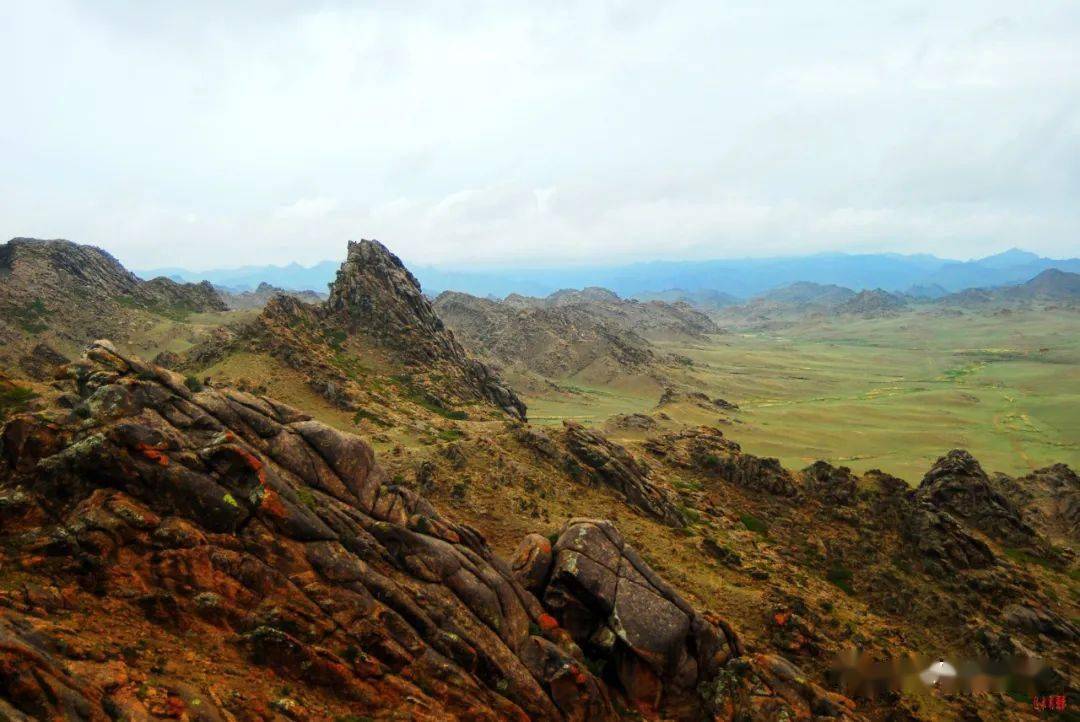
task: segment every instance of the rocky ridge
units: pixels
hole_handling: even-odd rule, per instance
[[[515,305],[448,291],[438,295],[433,304],[438,314],[472,352],[493,359],[503,365],[518,366],[551,378],[569,377],[592,368],[603,367],[622,374],[639,372],[659,359],[649,342],[633,331],[596,316],[584,304],[558,304],[550,306]]]
[[[311,290],[297,291],[288,290],[277,287],[262,281],[254,290],[235,291],[220,287],[216,287],[218,294],[231,310],[242,310],[261,309],[274,297],[280,295],[291,296],[306,303],[315,304],[326,300],[326,295]]]
[[[121,343],[131,339],[139,327],[149,325],[163,318],[181,318],[187,314],[225,310],[226,306],[208,283],[180,284],[163,277],[144,281],[128,271],[111,255],[100,249],[67,241],[15,238],[0,247],[0,364],[9,369],[20,368],[33,373],[35,347],[44,343],[56,353],[74,354],[94,338],[109,335]]]
[[[273,297],[256,319],[190,350],[181,364],[184,369],[198,372],[238,351],[254,351],[267,354],[304,375],[309,386],[339,408],[375,417],[374,407],[389,414],[396,405],[413,404],[449,418],[462,415],[461,404],[492,405],[517,419],[525,419],[526,406],[491,367],[469,355],[439,319],[415,278],[394,254],[377,241],[364,240],[348,244],[348,253],[323,304],[309,304],[287,294]],[[392,387],[393,393],[372,389],[372,379],[380,387]],[[368,366],[361,359],[373,359]]]
[[[423,497],[390,481],[367,445],[270,398],[227,389],[191,390],[181,376],[97,342],[83,360],[61,368],[51,405],[37,414],[15,416],[0,431],[1,603],[7,610],[0,628],[0,711],[10,718],[144,719],[152,715],[204,720],[293,718],[406,713],[413,719],[616,719],[620,707],[682,719],[784,719],[821,715],[852,719],[852,702],[808,682],[788,661],[748,651],[728,624],[698,613],[656,575],[607,522],[572,520],[553,544],[549,570],[533,570],[530,593],[510,566],[493,554],[477,530],[444,518]],[[237,675],[245,664],[264,673]]]

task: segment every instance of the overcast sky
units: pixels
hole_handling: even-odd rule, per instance
[[[407,2],[6,0],[0,4],[0,235],[62,237],[106,247],[132,268],[175,265],[198,268],[341,258],[347,238],[377,237],[413,264],[543,264],[795,254],[828,250],[922,252],[967,259],[1018,245],[1051,256],[1080,255],[1080,3],[1074,1],[780,2]]]

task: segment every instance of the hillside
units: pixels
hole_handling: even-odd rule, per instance
[[[450,419],[467,417],[470,412],[489,414],[488,402],[517,418],[525,418],[525,406],[489,366],[469,356],[436,314],[416,280],[393,254],[376,241],[349,242],[346,261],[341,265],[326,301],[313,305],[284,294],[274,297],[253,321],[227,329],[186,352],[180,366],[190,373],[224,377],[247,387],[258,387],[275,379],[266,379],[267,369],[289,369],[302,377],[304,386],[358,421],[368,421],[368,428],[383,429],[393,427],[407,408],[411,417],[434,415]]]
[[[559,343],[588,327],[631,339],[615,322],[653,309],[597,289],[496,301],[446,293],[432,304],[401,260],[376,241],[351,243],[326,300],[316,305],[278,294],[258,313],[231,314],[163,368],[106,341],[94,342],[81,361],[42,360],[44,382],[0,379],[0,695],[0,717],[25,718],[351,719],[716,719],[1033,720],[1032,695],[1075,693],[1078,643],[1075,552],[1078,481],[1070,465],[1043,463],[1023,473],[990,472],[1005,457],[1027,466],[1037,422],[1007,373],[1029,384],[1070,361],[1074,312],[1016,315],[1028,347],[1003,349],[986,328],[1012,337],[1011,321],[988,314],[915,320],[914,312],[815,315],[779,334],[669,334],[673,340],[637,338],[657,357],[687,356],[663,368],[677,382],[660,392],[629,369],[601,387],[547,386],[576,405],[596,399],[606,423],[581,424],[573,414],[526,423],[524,403],[504,376],[466,350],[450,329],[452,312],[481,331],[491,325],[491,354],[567,357]],[[989,682],[994,693],[971,695],[923,685],[915,674],[936,659],[1008,661],[1016,656],[1043,660],[1010,679],[959,677],[961,690]],[[1000,436],[1022,422],[1023,436],[1009,436],[986,467],[960,446],[973,425]],[[853,648],[874,659],[911,659],[894,682],[868,677],[845,652]],[[846,459],[869,438],[883,445],[880,465],[904,466],[908,480]],[[843,441],[841,459],[756,451],[807,443],[815,450],[834,437]],[[1065,436],[1043,447],[1067,461],[1072,448]],[[926,344],[955,336],[958,346],[935,356]],[[580,354],[615,342],[583,335]],[[1068,424],[1068,388],[1056,389]],[[697,318],[664,309],[663,321]],[[928,334],[927,322],[956,324]]]
[[[58,353],[70,356],[79,353],[85,344],[98,337],[109,336],[122,343],[138,338],[163,321],[181,321],[191,314],[225,311],[226,306],[209,283],[181,284],[164,277],[143,281],[127,270],[109,254],[97,248],[60,240],[15,238],[0,247],[0,366],[35,371],[39,363],[34,357]]]
[[[842,303],[835,306],[832,312],[840,314],[853,314],[868,317],[872,317],[893,314],[905,308],[907,304],[903,297],[888,292],[880,289],[862,291]]]
[[[957,450],[939,459],[914,491],[886,473],[855,474],[820,462],[797,473],[746,453],[714,428],[683,429],[624,448],[577,424],[542,432],[517,424],[471,428],[422,456],[375,458],[370,446],[272,398],[221,387],[192,391],[181,377],[100,343],[57,375],[61,379],[33,415],[17,416],[3,427],[0,469],[0,602],[7,610],[0,628],[0,710],[7,716],[167,716],[254,719],[276,710],[315,720],[408,713],[413,719],[617,719],[632,713],[669,719],[864,719],[1034,718],[1030,704],[1000,694],[972,696],[913,691],[910,672],[903,694],[870,695],[871,682],[848,681],[858,703],[822,687],[833,654],[854,643],[869,654],[914,652],[925,656],[1039,654],[1049,666],[1037,676],[1015,677],[1016,690],[1047,693],[1070,683],[1080,631],[1068,619],[1076,608],[1063,591],[1072,557],[1055,547],[1054,526],[1033,519],[998,491],[972,457]],[[1055,467],[1041,475],[1076,486],[1070,471]]]
[[[326,299],[326,295],[311,291],[296,291],[283,289],[264,282],[262,282],[253,290],[240,291],[227,289],[223,287],[214,287],[218,294],[230,310],[249,310],[262,309],[274,297],[278,295],[287,295],[307,303],[320,303]]]
[[[512,302],[499,302],[452,292],[445,292],[434,299],[434,309],[466,347],[474,353],[494,360],[502,365],[515,366],[552,378],[563,378],[582,374],[588,376],[636,373],[658,360],[650,343],[632,331],[597,316],[581,303],[553,304],[549,306],[516,305]]]
[[[992,305],[1009,306],[1040,304],[1061,304],[1067,306],[1080,306],[1080,273],[1074,273],[1053,269],[1048,269],[1022,283],[1006,286],[968,289],[942,298],[941,302],[947,305],[977,307]]]
[[[849,300],[855,296],[856,292],[848,288],[832,284],[821,284],[805,281],[801,281],[770,291],[755,298],[750,302],[760,305],[789,305],[827,307],[831,307]]]
[[[671,303],[655,300],[642,302],[634,299],[624,299],[606,288],[588,287],[582,289],[562,289],[542,298],[523,296],[516,294],[508,295],[502,302],[516,308],[573,309],[596,320],[611,324],[624,331],[634,333],[650,340],[665,340],[673,338],[692,339],[722,331],[709,316],[682,300]]]

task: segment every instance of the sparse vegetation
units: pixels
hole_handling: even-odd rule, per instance
[[[25,410],[30,401],[37,397],[37,393],[29,388],[13,384],[4,384],[0,386],[0,422],[11,416]]]
[[[832,564],[829,568],[826,574],[826,579],[849,595],[855,594],[851,585],[853,578],[853,572],[840,564]]]
[[[51,314],[41,299],[35,299],[20,306],[14,307],[5,311],[26,333],[37,334],[48,330],[49,326],[45,321]]]
[[[380,427],[389,427],[390,423],[378,415],[374,413],[361,408],[356,410],[353,417],[353,423],[358,426],[362,420],[368,420]]]
[[[748,513],[740,514],[740,522],[749,530],[764,535],[768,534],[768,525],[760,519]]]

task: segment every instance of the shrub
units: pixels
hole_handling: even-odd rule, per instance
[[[184,381],[185,386],[194,393],[201,392],[204,388],[203,383],[193,375],[188,374]]]
[[[0,388],[0,421],[4,420],[10,415],[23,411],[31,400],[38,395],[32,390],[21,386],[11,385],[11,386]]]
[[[764,535],[768,533],[768,526],[765,522],[750,514],[740,514],[740,519],[743,524],[748,530]]]
[[[851,585],[853,577],[852,571],[838,564],[834,564],[828,570],[826,574],[826,579],[848,594],[855,594]]]

